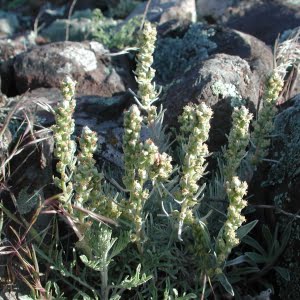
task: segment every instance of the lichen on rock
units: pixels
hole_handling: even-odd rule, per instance
[[[154,54],[154,67],[157,71],[158,80],[159,79],[165,82],[171,81],[175,76],[177,74],[182,74],[189,68],[196,63],[209,57],[209,52],[218,46],[208,38],[214,34],[213,29],[205,29],[201,23],[191,24],[188,30],[182,38],[177,37],[175,38],[167,37],[158,40],[155,53]]]

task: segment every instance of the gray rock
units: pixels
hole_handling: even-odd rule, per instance
[[[272,193],[278,191],[282,191],[282,184],[286,188],[295,191],[287,203],[277,203],[283,205],[291,211],[296,213],[300,208],[298,199],[300,190],[300,95],[298,95],[281,106],[281,112],[276,117],[274,121],[274,129],[272,142],[272,146],[270,152],[271,159],[276,160],[277,163],[272,164],[268,177],[268,179],[264,184],[264,186],[273,186]],[[298,189],[296,183],[290,186],[288,185],[292,182],[298,182]]]
[[[189,22],[195,22],[197,18],[196,13],[196,6],[194,0],[152,0],[149,7],[147,15],[147,19],[152,22],[156,22],[160,25],[169,21],[176,20],[183,23]],[[127,20],[132,18],[138,15],[143,15],[146,7],[147,3],[142,3],[137,6],[134,10],[127,18]]]
[[[122,141],[123,133],[122,122],[123,124],[122,113],[125,105],[131,97],[131,95],[126,93],[109,98],[94,96],[86,96],[76,97],[76,107],[74,115],[76,130],[75,135],[80,136],[82,127],[87,126],[93,130],[96,131],[98,136],[99,150],[96,155],[97,160],[106,160],[118,167],[122,167]],[[49,127],[55,123],[54,114],[44,109],[44,107],[49,106],[53,108],[63,99],[61,92],[58,88],[38,88],[22,95],[22,101],[24,101],[24,105],[34,116],[36,123]],[[11,98],[9,100],[15,104],[19,100]]]
[[[81,41],[86,40],[91,38],[91,27],[92,23],[90,19],[83,18],[79,20],[75,19],[70,20],[64,19],[57,19],[52,23],[44,30],[41,33],[42,36],[51,42],[61,41],[65,41],[66,35],[67,24],[69,24],[69,41]]]
[[[171,37],[159,38],[156,45],[156,49],[154,55],[154,67],[156,70],[156,79],[159,84],[167,84],[175,78],[178,74],[182,74],[187,68],[191,68],[195,63],[197,64],[202,60],[207,59],[209,55],[217,46],[214,42],[211,41],[211,37],[214,33],[214,30],[207,28],[201,23],[190,24],[188,29],[181,38],[177,36],[174,38]]]
[[[240,2],[224,19],[224,24],[229,27],[252,35],[260,39],[269,45],[273,45],[279,33],[281,33],[286,30],[299,26],[300,22],[300,7],[298,3],[298,6],[295,0],[293,5],[292,1],[280,0],[275,1],[269,0],[245,0]]]
[[[82,41],[91,38],[92,34],[92,13],[90,9],[82,11],[76,11],[70,20],[66,19],[57,19],[41,32],[41,35],[47,39],[52,42],[61,41],[65,41],[66,37],[66,30],[69,23],[69,41]]]
[[[100,43],[94,42],[58,42],[35,48],[25,53],[18,55],[15,59],[13,66],[15,77],[17,93],[23,93],[27,90],[42,87],[55,87],[60,88],[62,79],[68,74],[72,76],[78,83],[76,88],[78,96],[83,95],[92,95],[106,97],[110,97],[115,94],[126,91],[129,87],[133,88],[133,77],[126,65],[126,58],[120,65],[120,58],[118,61],[107,56],[108,52]]]
[[[196,0],[196,6],[198,19],[199,18],[208,16],[213,18],[218,19],[224,15],[224,14],[227,10],[234,2],[234,0],[221,0],[223,1],[215,0],[208,0],[210,1],[204,0]]]
[[[209,39],[217,44],[217,47],[211,51],[211,54],[222,53],[231,55],[238,56],[248,62],[251,70],[256,76],[253,76],[253,80],[257,80],[256,84],[259,86],[265,79],[266,75],[269,75],[273,68],[273,53],[270,47],[260,40],[248,34],[235,30],[229,28],[225,28],[221,26],[214,26],[215,34]]]
[[[0,10],[0,36],[10,36],[16,32],[20,24],[19,25],[19,21],[16,15],[10,12],[7,12]]]
[[[5,39],[1,39],[0,42],[0,64],[5,62],[15,57],[16,55],[21,53],[27,50],[25,45],[18,39],[19,40]]]
[[[197,103],[204,102],[212,108],[214,112],[210,136],[209,145],[211,151],[218,151],[227,141],[225,134],[227,134],[231,126],[232,105],[246,104],[254,114],[258,101],[259,95],[259,86],[258,81],[255,77],[256,75],[252,73],[249,64],[244,60],[236,56],[232,56],[224,54],[217,54],[211,58],[194,66],[176,79],[173,82],[168,88],[162,100],[165,108],[167,109],[165,119],[166,124],[177,127],[177,117],[182,113],[182,108],[190,102]]]
[[[132,96],[128,91],[127,93],[123,93],[110,97],[93,96],[93,95],[80,96],[76,97],[76,106],[74,116],[76,125],[93,127],[97,126],[103,122],[119,118],[125,108],[131,100]],[[47,106],[55,108],[57,104],[63,100],[63,97],[59,88],[37,88],[22,95],[21,98],[25,104],[27,109],[29,109],[35,115],[37,123],[47,127],[54,124],[54,114],[49,110],[47,110]],[[9,98],[11,106],[19,101],[19,97]]]
[[[262,199],[267,199],[271,205],[283,210],[290,215],[283,214],[273,210],[273,220],[267,219],[267,223],[274,225],[279,225],[279,232],[283,232],[289,222],[293,222],[290,236],[286,247],[278,262],[278,266],[289,269],[290,280],[285,280],[279,275],[276,276],[278,289],[278,295],[280,299],[300,299],[300,250],[299,252],[300,239],[299,233],[300,227],[299,210],[300,212],[300,115],[300,94],[280,106],[280,110],[274,121],[274,127],[273,136],[268,158],[275,162],[268,162],[269,167],[266,172],[267,180],[262,184],[265,192]]]

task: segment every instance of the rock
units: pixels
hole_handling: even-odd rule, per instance
[[[0,10],[0,36],[10,36],[16,32],[20,24],[19,25],[19,21],[16,15],[12,13]]]
[[[49,132],[36,131],[33,135],[29,134],[23,138],[22,142],[19,148],[23,146],[25,147],[23,151],[13,157],[10,164],[11,170],[14,170],[8,181],[12,192],[17,198],[21,191],[25,188],[27,194],[32,195],[37,191],[40,190],[40,192],[45,198],[53,196],[53,187],[51,184],[53,176],[52,165],[54,141]],[[34,142],[39,139],[43,139],[43,141]]]
[[[216,19],[218,19],[223,16],[226,11],[233,5],[234,1],[235,0],[225,0],[221,1],[217,0],[208,0],[210,1],[204,0],[196,0],[196,4],[197,14],[198,18],[204,17],[208,17]]]
[[[17,55],[27,50],[26,45],[22,42],[24,41],[17,39],[19,40],[13,39],[15,40],[9,39],[1,39],[0,42],[0,64],[1,64],[13,58]]]
[[[287,102],[280,107],[282,111],[276,116],[274,123],[274,127],[272,142],[272,146],[270,150],[270,159],[275,160],[270,169],[267,180],[264,184],[264,187],[270,187],[271,198],[273,198],[276,205],[292,213],[297,213],[300,209],[299,196],[300,198],[300,95],[298,95]],[[283,195],[280,199],[279,195]]]
[[[1,78],[0,76],[0,108],[5,106],[7,101],[7,99],[6,95],[3,94],[1,88],[2,83]]]
[[[129,87],[133,88],[133,77],[126,65],[126,58],[125,61],[125,66],[119,65],[120,59],[114,60],[107,56],[108,52],[100,43],[94,42],[85,42],[81,43],[73,42],[58,42],[35,48],[27,52],[17,56],[13,64],[17,91],[19,94],[23,93],[27,90],[42,87],[53,87],[60,88],[62,79],[68,74],[72,76],[74,80],[78,82],[76,90],[78,96],[83,95],[92,95],[106,97],[110,97],[115,94],[126,91]]]
[[[271,205],[275,205],[278,208],[286,212],[286,214],[281,212],[274,214],[274,223],[279,225],[279,233],[283,231],[291,221],[292,223],[292,229],[289,237],[287,246],[277,265],[289,269],[290,279],[289,281],[284,280],[280,275],[276,276],[280,299],[300,299],[300,239],[299,235],[300,223],[299,215],[300,207],[300,110],[300,94],[280,106],[280,111],[276,117],[274,123],[274,128],[269,158],[275,161],[271,165],[267,173],[267,179],[263,184],[265,191],[264,198],[269,199]]]
[[[196,6],[194,0],[152,0],[149,7],[147,14],[147,18],[149,21],[157,23],[159,25],[166,23],[173,20],[177,20],[181,23],[188,23],[195,22],[197,18],[196,13]],[[145,11],[147,3],[142,3],[136,7],[133,11],[127,18],[126,21],[138,15],[143,15]]]
[[[2,79],[2,92],[9,96],[13,96],[16,94],[15,89],[14,75],[13,68],[13,61],[15,56],[19,54],[32,48],[34,45],[32,39],[30,42],[30,34],[28,35],[22,35],[16,38],[12,39],[0,39],[0,75]]]
[[[257,87],[264,81],[266,76],[272,71],[273,67],[273,53],[270,47],[260,40],[248,34],[239,31],[224,27],[220,26],[215,26],[211,27],[215,30],[215,34],[210,37],[210,40],[215,43],[216,43],[217,47],[211,50],[211,54],[224,53],[230,55],[238,56],[248,62],[251,70],[256,76],[252,78],[257,80]]]
[[[231,15],[228,15],[227,20],[223,23],[227,26],[232,28],[252,35],[260,39],[269,45],[273,45],[279,33],[281,33],[286,30],[299,26],[300,22],[300,7],[299,2],[291,0],[290,1],[282,0],[272,1],[274,0],[254,0],[248,1],[241,1],[238,6],[234,8]]]
[[[190,24],[188,29],[182,37],[169,37],[159,38],[156,45],[156,49],[154,55],[154,67],[156,70],[156,82],[164,85],[169,83],[177,76],[183,73],[187,69],[198,63],[202,60],[207,59],[209,55],[217,46],[210,38],[213,34],[213,30],[211,28],[207,28],[201,23]]]
[[[88,126],[90,127],[97,126],[105,121],[112,120],[120,117],[124,109],[133,99],[132,95],[128,92],[124,93],[121,93],[111,97],[105,97],[89,95],[76,97],[76,106],[74,116],[76,125],[80,126]],[[35,121],[39,124],[48,127],[55,123],[54,116],[51,111],[47,110],[47,106],[54,108],[64,99],[59,88],[37,88],[22,95],[21,98],[27,109],[35,115]],[[19,96],[13,98],[9,98],[10,107],[19,102]]]
[[[131,93],[124,93],[110,98],[95,96],[86,96],[76,97],[76,107],[74,116],[76,127],[75,135],[80,136],[82,127],[87,126],[97,132],[99,140],[98,142],[101,150],[97,153],[98,160],[106,160],[119,167],[123,166],[122,159],[122,144],[123,130],[122,125],[123,121],[122,114],[124,109],[132,99]],[[53,109],[63,98],[60,90],[56,88],[38,88],[22,95],[23,106],[34,115],[34,122],[43,126],[49,127],[55,123],[54,114],[42,108],[50,105]],[[11,105],[15,105],[20,100],[17,98],[9,98]],[[2,149],[0,144],[0,155]]]
[[[123,123],[123,119],[121,116],[120,118],[103,122],[97,126],[95,126],[93,130],[95,130],[98,134],[98,142],[99,148],[97,155],[102,161],[104,160],[109,162],[116,167],[120,168],[124,168],[123,159],[123,150],[122,145],[124,130],[122,125]]]
[[[244,60],[236,56],[232,56],[225,54],[217,54],[207,60],[199,63],[173,81],[166,91],[162,100],[165,108],[167,109],[165,119],[166,124],[170,126],[177,126],[177,117],[182,113],[182,108],[190,102],[197,103],[204,102],[213,109],[214,113],[211,125],[212,125],[209,143],[210,151],[218,151],[222,145],[226,143],[227,139],[225,135],[228,133],[231,126],[231,121],[232,105],[239,105],[243,103],[247,104],[251,112],[254,113],[258,102],[259,94],[259,85],[255,74],[252,73],[248,63]]]
[[[90,9],[83,11],[76,11],[70,20],[66,19],[57,19],[53,22],[45,29],[40,34],[47,39],[52,42],[61,41],[66,41],[66,28],[69,23],[69,41],[82,41],[91,38],[92,34],[92,13]]]
[[[98,133],[100,149],[96,155],[97,160],[106,160],[118,167],[123,167],[122,141],[123,137],[123,119],[122,114],[129,101],[132,100],[132,96],[128,91],[127,93],[119,94],[112,97],[86,96],[82,96],[76,97],[76,109],[73,117],[75,121],[76,128],[75,135],[80,136],[82,127],[87,126]],[[58,88],[38,88],[32,91],[29,91],[22,95],[14,98],[9,98],[12,107],[21,100],[23,107],[30,111],[34,119],[32,120],[35,124],[39,124],[43,126],[49,127],[55,123],[53,112],[43,109],[48,106],[55,108],[59,102],[63,100],[63,96]],[[5,150],[0,144],[0,155]],[[20,112],[20,118],[24,114]]]

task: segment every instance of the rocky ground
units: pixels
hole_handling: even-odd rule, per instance
[[[123,55],[114,55],[119,51],[134,46],[136,27],[134,20],[143,15],[147,5],[146,1],[100,0],[73,1],[76,5],[71,9],[71,1],[58,0],[54,1],[34,0],[0,0],[0,121],[3,126],[6,113],[18,103],[17,114],[19,118],[24,117],[24,110],[34,124],[48,128],[54,121],[53,116],[42,108],[41,104],[53,106],[61,99],[60,82],[69,73],[78,83],[77,88],[76,127],[78,131],[85,125],[97,132],[102,150],[97,159],[122,168],[122,133],[123,111],[134,102],[130,90],[137,91],[133,71],[135,67],[134,51],[129,50]],[[163,88],[159,99],[167,110],[164,124],[177,127],[177,117],[188,102],[206,102],[214,111],[209,147],[211,152],[219,151],[226,142],[226,136],[231,126],[232,101],[243,101],[255,115],[262,92],[264,80],[273,68],[273,47],[279,34],[283,36],[300,25],[300,0],[152,0],[148,8],[146,18],[157,23],[159,33],[155,55],[156,83]],[[274,229],[277,223],[283,227],[292,215],[299,214],[300,184],[300,80],[296,69],[290,71],[290,77],[278,103],[278,110],[269,158],[277,163],[265,163],[252,178],[250,193],[255,195],[254,205],[276,205],[288,214],[278,214],[276,210],[260,208],[257,217]],[[40,188],[51,180],[53,141],[49,138],[40,143],[34,155],[28,156],[35,146],[14,157],[10,166],[15,171],[9,182],[10,190],[16,195],[27,185],[29,193]],[[278,266],[290,268],[290,281],[266,272],[265,276],[275,287],[275,299],[300,299],[300,217],[293,222],[292,237],[277,262]],[[0,154],[4,155],[9,152],[9,145],[15,133],[10,126],[6,131],[1,142]],[[94,10],[98,8],[104,13],[100,16]]]

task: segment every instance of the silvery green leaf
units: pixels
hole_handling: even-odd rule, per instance
[[[175,298],[175,300],[184,300],[195,299],[198,297],[194,294],[192,293],[188,293],[190,294],[185,295]]]
[[[255,220],[251,222],[244,225],[237,229],[236,233],[238,238],[241,240],[254,228],[258,221],[259,220]]]
[[[21,300],[35,300],[33,298],[27,295],[21,295],[23,296],[19,296],[17,297]]]
[[[272,245],[274,238],[273,240],[273,236],[268,226],[264,225],[262,227],[262,232],[265,242],[266,240],[268,252],[272,251],[271,250]]]
[[[124,249],[125,249],[128,244],[130,241],[130,232],[122,232],[118,238],[116,243],[115,243],[109,256],[109,260],[110,260],[117,255]]]
[[[264,256],[267,256],[267,254],[265,250],[263,248],[256,240],[249,236],[245,236],[242,241],[244,243],[250,246],[256,250],[261,254]]]
[[[245,255],[241,255],[236,258],[231,260],[230,260],[225,263],[225,267],[234,266],[247,262],[247,263],[251,263],[252,261]]]
[[[103,266],[103,262],[100,259],[92,261],[93,260],[88,260],[88,259],[85,255],[81,255],[80,258],[83,263],[90,268],[96,271],[102,271],[105,266],[104,264]]]
[[[249,257],[251,259],[256,263],[258,264],[261,263],[266,263],[267,261],[267,257],[266,257],[255,252],[245,252],[245,255]]]
[[[276,271],[284,280],[289,281],[290,281],[290,273],[288,269],[286,268],[276,266],[276,267],[273,268],[276,270]]]
[[[217,277],[218,280],[224,288],[230,295],[234,296],[234,293],[233,288],[225,275],[225,274],[221,273],[223,274],[219,274]]]
[[[128,276],[122,281],[120,285],[117,285],[120,287],[131,290],[133,288],[145,283],[146,282],[152,278],[152,276],[147,276],[146,274],[142,274],[141,278],[140,275],[140,271],[141,267],[140,263],[137,267],[135,275],[130,278],[127,278],[130,276]]]
[[[243,268],[239,268],[233,271],[231,272],[233,273],[228,274],[228,278],[229,277],[231,278],[231,274],[233,276],[240,276],[240,275],[242,276],[248,274],[256,273],[260,271],[261,270],[257,267],[245,267]],[[233,282],[230,280],[231,284]]]
[[[290,237],[292,226],[292,222],[289,222],[284,231],[282,234],[281,245],[280,249],[280,253],[284,250],[287,245],[288,242]]]
[[[17,200],[17,207],[18,211],[20,214],[24,214],[28,213],[37,205],[38,201],[39,191],[35,191],[32,195],[27,192],[27,188],[23,188],[19,193]]]
[[[73,299],[76,300],[82,299],[83,300],[93,300],[98,298],[92,298],[88,295],[85,293],[81,291],[79,292],[75,295]]]
[[[121,296],[119,295],[115,295],[109,298],[111,299],[108,300],[117,300],[121,299]]]

